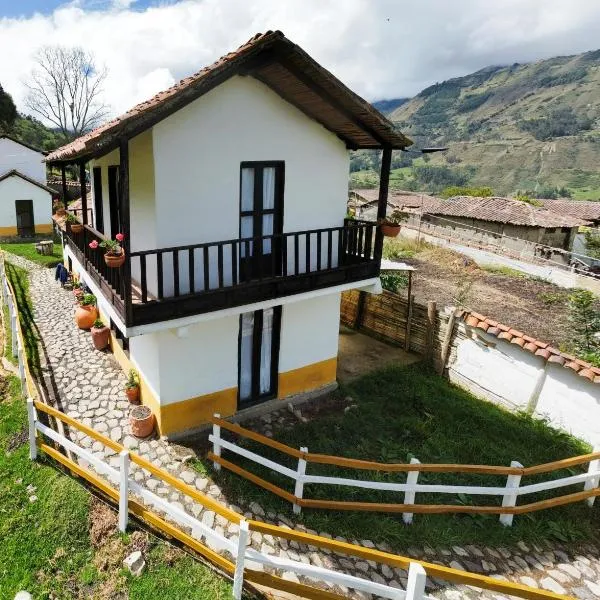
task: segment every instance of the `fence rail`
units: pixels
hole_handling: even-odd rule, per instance
[[[232,597],[240,600],[244,581],[312,599],[342,600],[347,597],[308,584],[290,581],[272,573],[256,570],[251,563],[260,564],[276,571],[291,571],[312,581],[336,584],[394,600],[431,600],[425,592],[426,577],[435,577],[450,582],[533,600],[569,599],[563,595],[385,552],[245,518],[205,495],[118,443],[52,407],[36,399],[36,386],[28,369],[15,295],[5,274],[3,257],[0,253],[0,271],[2,298],[9,306],[15,353],[19,360],[19,370],[27,403],[30,459],[35,460],[40,451],[86,481],[118,504],[119,513],[118,526],[121,531],[126,531],[129,515],[133,515],[182,543],[214,564],[233,579]],[[248,546],[250,533],[255,532],[370,561],[409,571],[407,589],[402,590],[349,574],[263,554]],[[222,516],[239,528],[237,537],[227,538],[175,505],[158,496],[130,476],[131,463],[136,464],[206,508]],[[76,429],[119,454],[118,468],[72,441],[67,434],[53,429],[39,419],[40,414],[55,418],[57,423]],[[184,532],[182,527],[191,529],[191,534]],[[67,455],[56,448],[61,447]]]
[[[511,526],[514,515],[532,512],[585,500],[592,507],[596,496],[600,495],[600,451],[584,455],[525,468],[515,460],[508,466],[441,464],[423,464],[414,458],[410,464],[398,463],[390,464],[311,453],[305,448],[298,450],[227,421],[216,415],[212,418],[213,432],[209,437],[214,449],[209,456],[218,471],[222,466],[294,504],[294,512],[299,513],[302,507],[318,509],[371,511],[402,513],[405,523],[411,523],[414,513],[440,514],[444,513],[499,514],[501,524]],[[403,502],[397,503],[351,502],[307,499],[302,496],[306,484],[340,486],[403,493]],[[398,483],[306,474],[307,465],[312,463],[332,465],[350,469],[395,473],[407,472],[406,483]],[[451,473],[506,476],[506,483],[501,486],[424,484],[418,482],[419,473]],[[293,494],[257,476],[221,456],[222,448],[294,480],[295,488]],[[502,506],[490,505],[479,506],[448,504],[417,504],[414,497],[418,494],[462,494],[498,497],[502,499]],[[297,469],[291,469],[221,437],[222,429],[265,445],[298,460]],[[571,486],[584,483],[583,491],[517,506],[517,499],[522,496]],[[589,465],[588,472],[521,486],[522,477],[549,473],[585,464]]]

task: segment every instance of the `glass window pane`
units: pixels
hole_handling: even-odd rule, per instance
[[[263,209],[273,209],[275,204],[275,175],[276,171],[274,167],[268,167],[263,169]]]
[[[241,172],[241,207],[242,211],[253,211],[254,191],[254,168],[243,168]]]
[[[242,217],[241,222],[241,239],[249,238],[253,237],[253,228],[254,218],[250,216],[246,217]],[[246,257],[246,247],[248,247],[248,254],[250,257],[253,253],[253,242],[244,243],[244,242],[240,244],[240,255],[242,258]]]
[[[240,357],[240,399],[245,400],[250,399],[252,395],[252,352],[253,340],[254,312],[242,314],[240,322],[241,332]]]
[[[263,236],[268,236],[273,234],[274,214],[264,214],[263,217]],[[268,255],[271,251],[271,239],[266,239],[263,243],[263,253]]]
[[[263,310],[263,325],[261,345],[261,351],[260,374],[259,386],[260,394],[265,394],[271,391],[272,338],[273,336],[273,320],[274,308]]]

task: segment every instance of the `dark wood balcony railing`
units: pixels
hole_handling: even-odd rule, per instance
[[[68,228],[67,240],[107,298],[130,325],[138,325],[247,304],[378,276],[379,262],[374,253],[376,225],[370,222],[348,220],[343,226],[268,236],[180,246],[132,252],[128,258],[130,262],[131,280],[129,286],[123,279],[124,268],[112,269],[105,265],[102,251],[90,249],[88,245],[94,238],[101,243],[104,236],[87,225],[82,234],[73,234]],[[127,302],[131,303],[130,318],[126,320]]]

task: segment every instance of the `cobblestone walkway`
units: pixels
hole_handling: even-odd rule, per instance
[[[294,526],[286,516],[268,513],[255,503],[242,507],[233,504],[210,479],[201,477],[185,463],[193,456],[181,452],[181,448],[160,439],[139,441],[131,436],[127,419],[129,406],[123,392],[125,377],[110,353],[98,352],[93,348],[90,333],[78,330],[73,321],[74,303],[71,292],[63,290],[54,279],[54,270],[39,268],[25,260],[11,256],[9,260],[30,270],[31,292],[39,335],[44,387],[51,401],[68,414],[136,452],[245,516],[286,526]],[[600,549],[591,545],[582,546],[575,550],[556,544],[541,547],[520,542],[517,548],[490,548],[473,546],[431,549],[408,549],[409,556],[561,593],[568,593],[583,600],[600,598]],[[397,587],[405,587],[406,571],[346,557],[253,532],[252,546],[266,553],[348,572]],[[214,513],[206,510],[137,466],[132,464],[134,478],[158,494],[185,509],[211,527],[228,536],[236,535],[237,527]],[[429,582],[429,592],[440,599],[453,600],[479,598],[501,600],[503,596],[461,586],[451,586],[434,579]],[[118,458],[101,444],[73,430],[70,435],[79,443],[118,467]],[[351,592],[336,587],[336,592],[355,598],[367,598],[366,594]],[[363,545],[391,551],[389,546],[361,539]],[[285,417],[276,414],[264,420],[267,425]],[[283,573],[284,578],[298,581],[294,573]]]

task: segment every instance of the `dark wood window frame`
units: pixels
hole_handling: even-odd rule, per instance
[[[96,230],[104,234],[103,200],[102,177],[102,171],[101,167],[93,167],[93,183],[94,203],[95,225]]]
[[[260,369],[263,322],[263,311],[269,309],[261,309],[254,311],[252,346],[252,365],[251,369],[252,375],[251,388],[251,400],[242,400],[240,392],[241,388],[242,320],[244,313],[240,314],[239,319],[238,348],[238,385],[237,400],[238,410],[250,407],[277,397],[278,388],[279,361],[282,315],[282,305],[273,306],[272,344],[271,351],[271,390],[265,394],[260,395]]]

